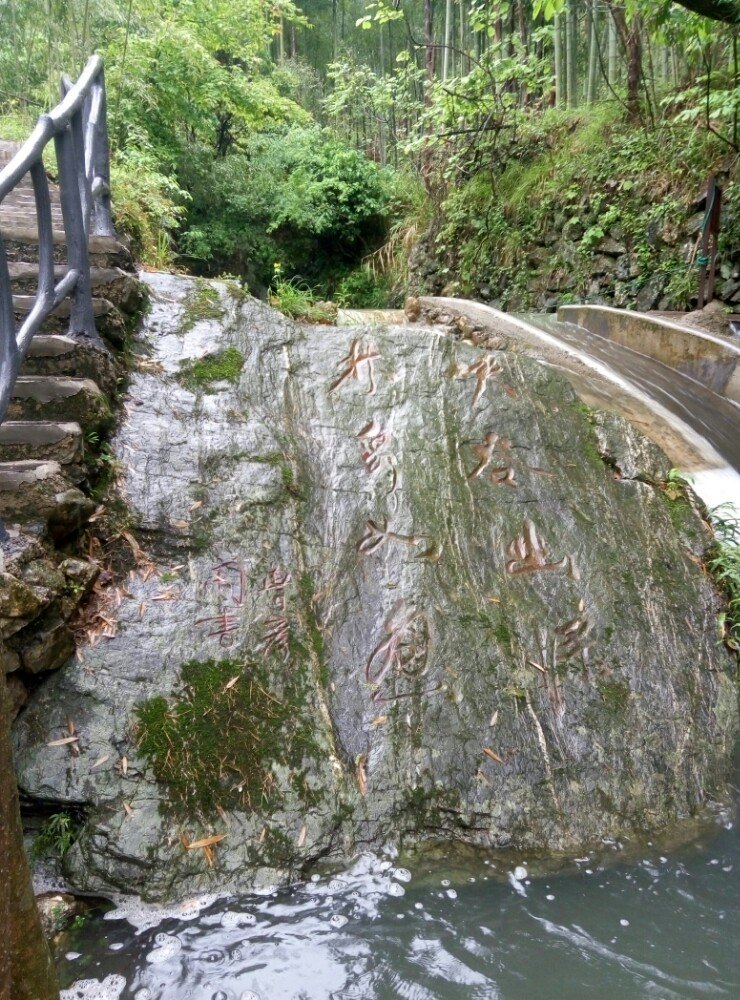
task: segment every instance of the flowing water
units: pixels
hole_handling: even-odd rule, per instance
[[[550,874],[493,855],[465,863],[442,857],[400,869],[393,860],[363,856],[349,872],[318,877],[289,889],[251,895],[192,899],[173,910],[129,901],[64,936],[60,968],[66,989],[62,1000],[330,1000],[463,1000],[565,1000],[732,997],[740,990],[737,926],[740,879],[740,844],[732,816],[722,811],[711,833],[672,851],[657,842],[605,844],[601,851],[574,859]]]

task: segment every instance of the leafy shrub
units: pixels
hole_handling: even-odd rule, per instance
[[[363,266],[349,273],[338,284],[333,298],[339,306],[344,308],[367,309],[382,309],[388,306],[389,295],[386,283],[381,277],[376,277],[368,268]]]
[[[724,504],[710,512],[710,520],[714,529],[715,537],[707,559],[708,566],[714,577],[725,591],[728,602],[727,610],[720,615],[720,625],[725,642],[736,652],[740,652],[740,516],[732,505]]]
[[[193,147],[181,164],[178,181],[192,196],[179,246],[191,267],[208,274],[228,272],[245,277],[253,290],[266,292],[272,278],[273,261],[280,260],[285,274],[302,275],[314,287],[322,286],[322,294],[331,293],[336,270],[356,266],[365,254],[381,243],[385,235],[386,176],[361,154],[330,139],[319,129],[295,128],[285,131],[253,136],[242,149],[217,160],[206,147]]]
[[[172,236],[181,219],[189,195],[171,178],[161,172],[152,153],[144,149],[130,146],[115,155],[111,165],[112,202],[115,226],[119,234],[130,237],[133,256],[143,263],[165,268],[172,259]]]

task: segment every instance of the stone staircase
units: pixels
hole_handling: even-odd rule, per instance
[[[142,294],[127,247],[115,238],[92,236],[89,242],[94,313],[102,345],[68,335],[70,300],[62,302],[33,340],[13,394],[5,420],[0,426],[0,518],[10,534],[21,530],[59,540],[82,525],[95,507],[84,491],[90,442],[97,442],[113,421],[112,403],[120,370],[112,350],[122,347],[127,326],[142,306]],[[38,238],[33,190],[28,176],[0,205],[0,228],[7,253],[16,321],[22,319],[33,306],[38,279]],[[58,189],[51,187],[55,258],[59,263],[56,277],[63,275],[66,247]],[[0,140],[0,171],[19,148],[14,143]]]

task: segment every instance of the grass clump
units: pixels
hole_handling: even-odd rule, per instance
[[[740,516],[730,504],[723,504],[710,512],[710,520],[714,530],[715,536],[707,558],[707,567],[725,592],[728,602],[727,609],[719,615],[721,633],[726,644],[735,652],[740,652]]]
[[[294,278],[289,280],[285,279],[276,274],[269,295],[269,304],[288,317],[312,323],[333,324],[337,314],[337,308],[334,303],[317,301],[311,289],[303,283]]]
[[[294,665],[284,673],[283,688],[279,693],[272,689],[267,666],[226,660],[190,661],[182,665],[182,688],[173,700],[158,696],[139,704],[135,710],[138,747],[153,769],[156,778],[168,788],[170,806],[174,813],[188,818],[196,814],[211,816],[220,809],[249,809],[269,813],[280,804],[281,795],[273,768],[276,764],[291,769],[294,787],[306,796],[310,795],[306,782],[306,760],[318,754],[312,731],[302,711],[307,695],[305,672]]]
[[[208,391],[212,384],[219,382],[227,382],[233,384],[237,382],[244,365],[244,358],[240,351],[234,347],[229,347],[222,350],[193,361],[181,362],[181,369],[178,375],[178,380],[184,386],[194,392],[198,390]]]

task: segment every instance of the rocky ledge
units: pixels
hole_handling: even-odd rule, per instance
[[[121,531],[137,565],[118,585],[113,625],[40,687],[15,725],[18,778],[24,794],[84,819],[64,862],[73,886],[90,891],[132,890],[154,900],[210,888],[284,881],[321,862],[340,863],[360,849],[437,840],[555,852],[683,822],[723,795],[737,718],[732,659],[717,640],[718,594],[701,566],[708,532],[690,497],[664,488],[665,458],[619,419],[591,414],[557,373],[512,351],[474,348],[433,327],[371,329],[301,328],[229,287],[152,274],[152,310],[135,348],[139,355],[113,449],[121,465],[118,488],[130,515]]]

